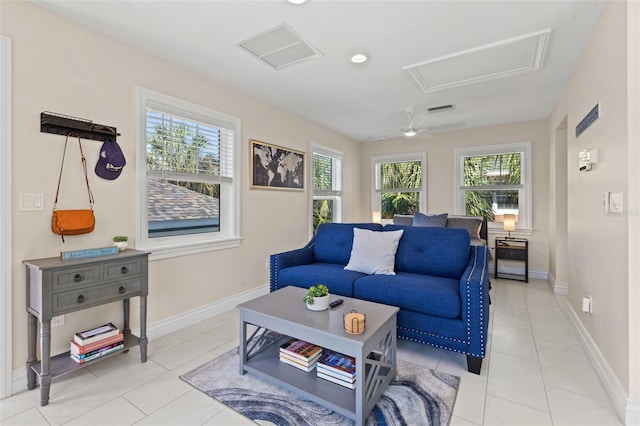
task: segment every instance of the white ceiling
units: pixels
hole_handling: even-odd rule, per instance
[[[427,116],[422,127],[431,127],[463,122],[469,128],[548,118],[602,9],[604,1],[483,1],[311,0],[302,5],[291,5],[286,0],[150,1],[113,0],[98,1],[43,0],[37,3],[130,44],[182,65],[360,141],[399,136],[395,132],[408,124],[406,107],[413,107],[418,115]],[[321,56],[276,70],[240,48],[237,44],[284,23],[319,51]],[[510,48],[505,41],[550,29],[539,68],[534,67],[500,78],[474,78],[474,70],[494,73],[496,63],[519,64],[530,60],[526,42],[522,50]],[[434,83],[459,78],[471,80],[468,84],[448,84],[438,89],[425,92],[403,68],[428,61]],[[352,64],[348,58],[357,51],[367,52],[371,60],[361,65]],[[428,114],[425,108],[454,103],[455,110]],[[448,60],[430,62],[445,56]],[[477,50],[490,45],[493,49]]]

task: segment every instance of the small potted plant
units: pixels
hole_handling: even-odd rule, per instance
[[[118,247],[118,251],[123,251],[127,249],[128,247],[128,237],[126,236],[116,236],[114,237],[113,238],[114,243],[113,245]]]
[[[309,288],[307,293],[302,300],[306,303],[308,309],[316,311],[322,311],[328,309],[329,303],[329,289],[323,284],[317,284]]]

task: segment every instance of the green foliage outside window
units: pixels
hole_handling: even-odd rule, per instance
[[[510,189],[500,189],[500,186],[521,185],[521,153],[515,153],[504,154],[464,157],[464,184],[467,189],[465,193],[466,214],[476,216],[486,216],[490,221],[494,220],[494,204],[501,208],[518,209],[518,190]]]
[[[318,226],[324,223],[329,223],[333,222],[333,200],[323,199],[325,200],[313,200],[313,234],[315,235],[317,231]]]
[[[151,131],[147,131],[147,169],[151,171],[163,171],[193,175],[199,175],[220,176],[220,165],[219,154],[215,148],[219,146],[219,142],[211,140],[199,132],[197,127],[176,123],[171,125],[161,124],[156,124]],[[219,191],[220,185],[208,182],[180,181],[179,186],[216,198],[220,196]],[[216,129],[208,128],[210,132],[219,133]]]
[[[409,162],[405,162],[385,163],[380,165],[380,189],[383,191],[381,199],[381,217],[384,219],[392,219],[394,214],[413,214],[419,211],[420,203],[420,193],[422,185],[422,166],[420,161],[413,161]],[[399,191],[389,191],[395,189]]]

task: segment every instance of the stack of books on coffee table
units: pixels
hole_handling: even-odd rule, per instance
[[[74,338],[70,343],[70,358],[79,364],[82,364],[123,349],[124,347],[124,336],[114,324],[110,323],[95,328],[74,334]]]
[[[333,351],[325,350],[324,353],[317,362],[317,376],[321,378],[351,389],[356,388],[356,373],[355,358]]]
[[[319,359],[322,353],[322,347],[298,339],[292,338],[280,346],[279,355],[280,361],[284,363],[297,368],[306,372],[310,372],[315,368],[317,360]]]

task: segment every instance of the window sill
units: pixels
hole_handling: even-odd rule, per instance
[[[230,238],[213,241],[194,243],[186,243],[178,245],[175,244],[163,246],[158,245],[138,248],[150,252],[149,260],[152,261],[190,255],[207,252],[239,247],[243,238],[241,237],[230,237]]]
[[[511,231],[511,236],[519,237],[522,236],[531,236],[533,233],[534,229],[532,228],[521,228],[523,229],[518,229],[514,231]],[[508,235],[508,232],[503,230],[502,228],[493,228],[489,227],[488,229],[488,233],[493,234],[499,234]]]

